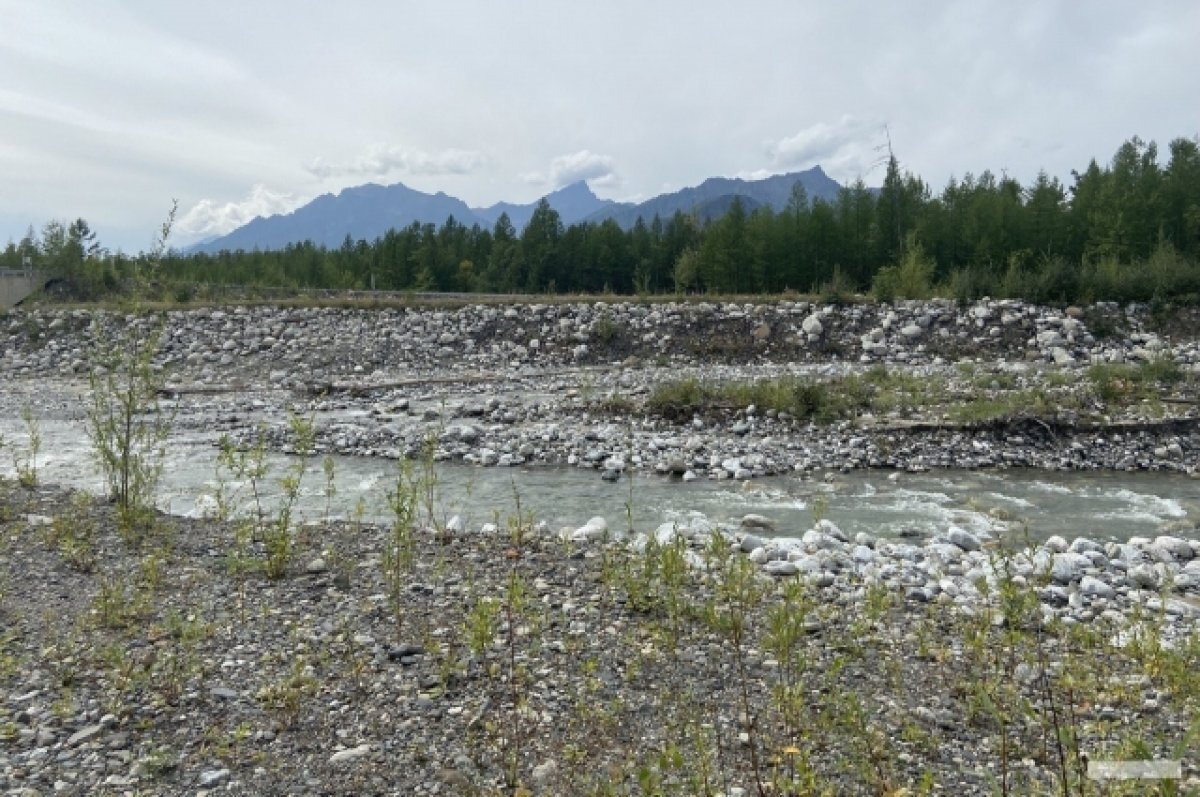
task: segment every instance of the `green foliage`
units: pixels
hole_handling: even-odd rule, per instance
[[[1170,355],[1153,358],[1137,365],[1119,364],[1098,364],[1089,367],[1086,374],[1094,392],[1106,405],[1128,404],[1132,402],[1158,398],[1163,390],[1178,386],[1188,377],[1176,361]]]
[[[151,611],[150,594],[141,590],[122,573],[102,573],[99,579],[97,591],[92,603],[94,616],[101,627],[112,629],[122,629],[132,626],[145,618]]]
[[[96,546],[97,526],[89,513],[91,502],[86,495],[74,495],[71,499],[68,511],[55,517],[45,529],[44,534],[45,541],[48,546],[57,550],[70,568],[82,573],[92,573],[96,566]]]
[[[960,369],[961,377],[954,381],[940,375],[919,376],[879,365],[860,373],[819,381],[793,377],[757,380],[706,383],[691,377],[659,383],[645,400],[646,411],[673,421],[689,421],[696,415],[726,417],[753,405],[758,412],[772,411],[803,421],[826,423],[868,415],[886,418],[915,418],[974,426],[1017,417],[1048,421],[1095,411],[1096,407],[1077,392],[1066,389],[1073,383],[1067,374],[1051,370],[1036,384],[1024,385],[1011,374],[976,374]],[[1161,357],[1138,366],[1093,366],[1087,373],[1101,403],[1127,404],[1141,400],[1159,401],[1166,390],[1181,386],[1188,376],[1170,356]]]
[[[153,517],[155,495],[162,466],[165,442],[170,430],[171,416],[158,405],[157,396],[164,378],[152,362],[160,334],[160,328],[147,330],[133,324],[113,339],[99,342],[92,358],[89,379],[90,392],[85,402],[85,426],[95,457],[106,483],[109,496],[116,504],[121,528],[127,534],[136,533]]]
[[[606,312],[601,312],[593,322],[592,335],[596,341],[607,346],[613,343],[619,332],[618,326],[610,314]]]
[[[395,484],[387,498],[392,517],[381,560],[381,567],[387,589],[387,594],[398,638],[403,630],[404,610],[404,595],[415,560],[415,543],[414,536],[418,502],[422,489],[420,482],[414,477],[411,463],[405,461],[400,465]]]
[[[276,681],[265,685],[258,690],[256,697],[263,706],[276,712],[287,726],[294,722],[307,698],[317,693],[319,686],[319,682],[312,672],[311,666],[303,655],[297,655],[293,660],[290,670]]]
[[[262,526],[262,539],[265,553],[264,572],[269,579],[280,579],[286,575],[292,558],[295,539],[294,507],[299,495],[302,482],[314,449],[315,435],[313,420],[294,415],[289,420],[293,457],[279,483],[281,494],[280,504],[273,518]]]
[[[18,481],[23,487],[30,488],[34,487],[38,484],[37,461],[41,448],[42,438],[39,424],[30,407],[26,405],[21,412],[21,417],[26,429],[27,446],[23,452],[14,447],[12,452],[14,466]],[[2,446],[2,440],[0,440],[0,449]]]
[[[883,303],[897,299],[928,299],[933,293],[932,282],[935,270],[935,264],[925,253],[923,248],[914,235],[910,235],[906,243],[903,258],[898,264],[883,267],[876,274],[872,283],[872,289],[877,299]]]
[[[672,654],[677,649],[692,611],[686,596],[686,588],[691,584],[691,573],[687,553],[689,545],[684,535],[675,533],[666,541],[660,541],[657,535],[651,535],[638,547],[618,547],[612,553],[613,557],[606,569],[606,580],[617,589],[629,610],[663,619],[665,636]]]
[[[840,305],[848,304],[852,300],[857,287],[841,266],[835,266],[829,280],[820,284],[817,291],[820,301],[827,304]]]
[[[499,628],[499,620],[500,604],[496,598],[489,596],[481,596],[476,600],[467,614],[464,624],[464,629],[470,649],[474,655],[481,656],[493,645]]]
[[[718,410],[733,410],[755,405],[761,413],[770,410],[789,413],[796,418],[827,422],[852,415],[856,411],[870,406],[871,385],[863,379],[851,377],[823,382],[795,377],[785,377],[747,382],[703,383],[693,377],[658,383],[647,399],[646,407],[650,412],[672,418],[689,418],[694,414],[706,414]]]
[[[216,518],[229,523],[233,534],[232,547],[227,559],[229,568],[242,587],[245,574],[260,568],[269,579],[281,579],[287,575],[294,553],[296,530],[295,507],[315,446],[315,428],[312,420],[293,415],[288,421],[292,457],[284,473],[278,480],[279,495],[273,508],[266,491],[271,468],[267,455],[266,430],[258,428],[249,445],[240,447],[226,435],[219,440],[216,468]],[[257,543],[262,546],[261,562],[256,559],[254,547]],[[239,485],[231,490],[228,485],[231,479]]]

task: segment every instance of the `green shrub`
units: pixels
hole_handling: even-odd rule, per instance
[[[819,285],[816,292],[821,302],[828,304],[839,305],[848,304],[852,299],[855,293],[856,287],[852,279],[846,274],[839,264],[835,266],[830,280]]]
[[[925,253],[922,246],[911,235],[905,247],[904,256],[900,263],[881,268],[876,274],[872,284],[872,289],[875,296],[881,302],[891,301],[897,298],[908,299],[926,299],[933,295],[933,278],[936,264]]]
[[[165,442],[170,430],[170,416],[158,406],[157,395],[163,383],[162,374],[151,365],[159,337],[158,328],[148,332],[134,328],[116,339],[100,345],[94,357],[89,377],[90,393],[85,405],[85,423],[87,434],[107,485],[110,498],[115,502],[122,530],[128,533],[145,523],[153,513],[155,496],[163,461]]]

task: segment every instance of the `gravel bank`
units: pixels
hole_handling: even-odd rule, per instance
[[[1195,671],[1200,542],[1167,537],[1110,545],[1056,539],[1010,558],[961,530],[920,546],[845,539],[825,520],[796,541],[763,541],[758,518],[724,530],[700,518],[619,543],[604,541],[599,519],[563,532],[539,527],[463,528],[418,533],[397,593],[383,576],[388,530],[340,525],[301,528],[286,577],[272,582],[258,572],[232,573],[233,529],[220,523],[164,517],[136,546],[114,533],[110,509],[51,490],[6,487],[0,553],[0,788],[7,794],[510,794],[509,773],[531,794],[754,794],[754,775],[795,784],[801,771],[831,793],[864,794],[905,787],[914,793],[985,794],[1004,775],[1024,789],[1052,792],[1059,762],[1046,746],[1052,704],[1092,758],[1118,757],[1138,740],[1156,757],[1183,758],[1199,705]],[[64,523],[88,541],[90,562],[65,545]],[[661,565],[667,548],[687,563],[675,578]],[[1186,794],[1200,788],[1195,759],[1185,763]],[[735,560],[763,563],[738,582]],[[1004,697],[1013,709],[986,710],[986,700]],[[1000,585],[1016,586],[1005,604],[983,596],[1005,594]]]
[[[274,445],[282,447],[288,413],[316,416],[321,450],[361,456],[413,456],[432,435],[439,441],[436,456],[488,466],[552,465],[590,468],[612,477],[627,467],[689,478],[737,478],[869,468],[900,469],[1015,467],[1196,472],[1200,452],[1193,376],[1200,367],[1200,350],[1193,310],[1156,320],[1145,308],[1102,305],[1061,310],[1008,301],[982,302],[963,308],[943,302],[837,307],[785,301],[768,304],[667,303],[559,304],[365,310],[244,307],[166,312],[157,360],[180,403],[180,427],[245,434],[265,422]],[[691,376],[706,384],[796,376],[822,380],[862,373],[873,366],[942,388],[961,402],[1013,401],[1017,416],[1004,423],[962,426],[920,403],[824,424],[753,406],[738,406],[691,418],[667,418],[645,411],[646,398],[662,383]],[[96,341],[113,338],[117,330],[148,329],[158,320],[85,310],[32,309],[0,319],[0,371],[13,385],[0,398],[9,413],[27,401],[70,414]],[[1090,383],[1084,369],[1096,363],[1133,366],[1153,361],[1174,363],[1187,379],[1150,400],[1108,406]],[[1031,395],[1057,409],[1059,424],[1019,413]]]

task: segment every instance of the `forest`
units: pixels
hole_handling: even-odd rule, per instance
[[[300,242],[277,251],[227,251],[214,255],[166,251],[148,268],[148,256],[107,252],[85,220],[49,222],[38,236],[32,231],[0,252],[0,267],[16,268],[24,262],[61,274],[74,295],[83,299],[118,292],[132,280],[150,280],[165,286],[215,284],[269,287],[554,294],[751,294],[815,293],[831,300],[869,291],[882,300],[940,295],[965,300],[986,296],[1022,298],[1039,302],[1142,301],[1200,302],[1200,137],[1171,140],[1164,165],[1156,144],[1135,137],[1123,143],[1105,166],[1093,160],[1081,171],[1072,171],[1070,186],[1041,172],[1029,185],[990,170],[950,180],[938,193],[890,157],[881,189],[869,188],[861,179],[843,188],[835,201],[810,200],[798,184],[786,208],[748,210],[736,198],[724,215],[705,223],[680,212],[669,218],[640,219],[627,231],[611,221],[564,226],[556,211],[543,200],[523,231],[502,216],[491,229],[464,225],[449,217],[442,225],[418,224],[391,230],[373,241],[347,239],[336,249]]]

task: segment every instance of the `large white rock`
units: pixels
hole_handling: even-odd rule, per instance
[[[947,532],[947,539],[953,544],[966,551],[978,551],[981,547],[981,543],[978,537],[965,529],[957,526],[951,526]]]
[[[1087,596],[1094,597],[1113,598],[1115,595],[1115,590],[1109,585],[1098,578],[1088,575],[1081,578],[1080,589],[1083,594]]]
[[[1193,558],[1194,554],[1192,544],[1186,540],[1178,537],[1167,535],[1162,535],[1155,538],[1154,545],[1169,552],[1176,560],[1186,562]]]
[[[1091,565],[1091,560],[1080,553],[1066,552],[1054,555],[1051,566],[1051,576],[1055,582],[1062,584],[1068,584],[1081,578],[1085,569]]]
[[[606,536],[608,531],[607,523],[603,517],[597,516],[590,519],[582,526],[576,529],[571,535],[571,539],[576,542],[589,542],[599,540]]]
[[[1059,331],[1051,329],[1042,332],[1037,335],[1037,342],[1040,347],[1044,349],[1050,349],[1057,346],[1061,346],[1065,341]]]
[[[763,566],[763,571],[769,575],[781,577],[793,576],[799,574],[799,569],[795,563],[787,560],[774,560],[766,562]]]
[[[750,528],[772,530],[775,528],[775,523],[770,519],[762,515],[756,514],[746,514],[741,518],[740,525],[744,528]]]

